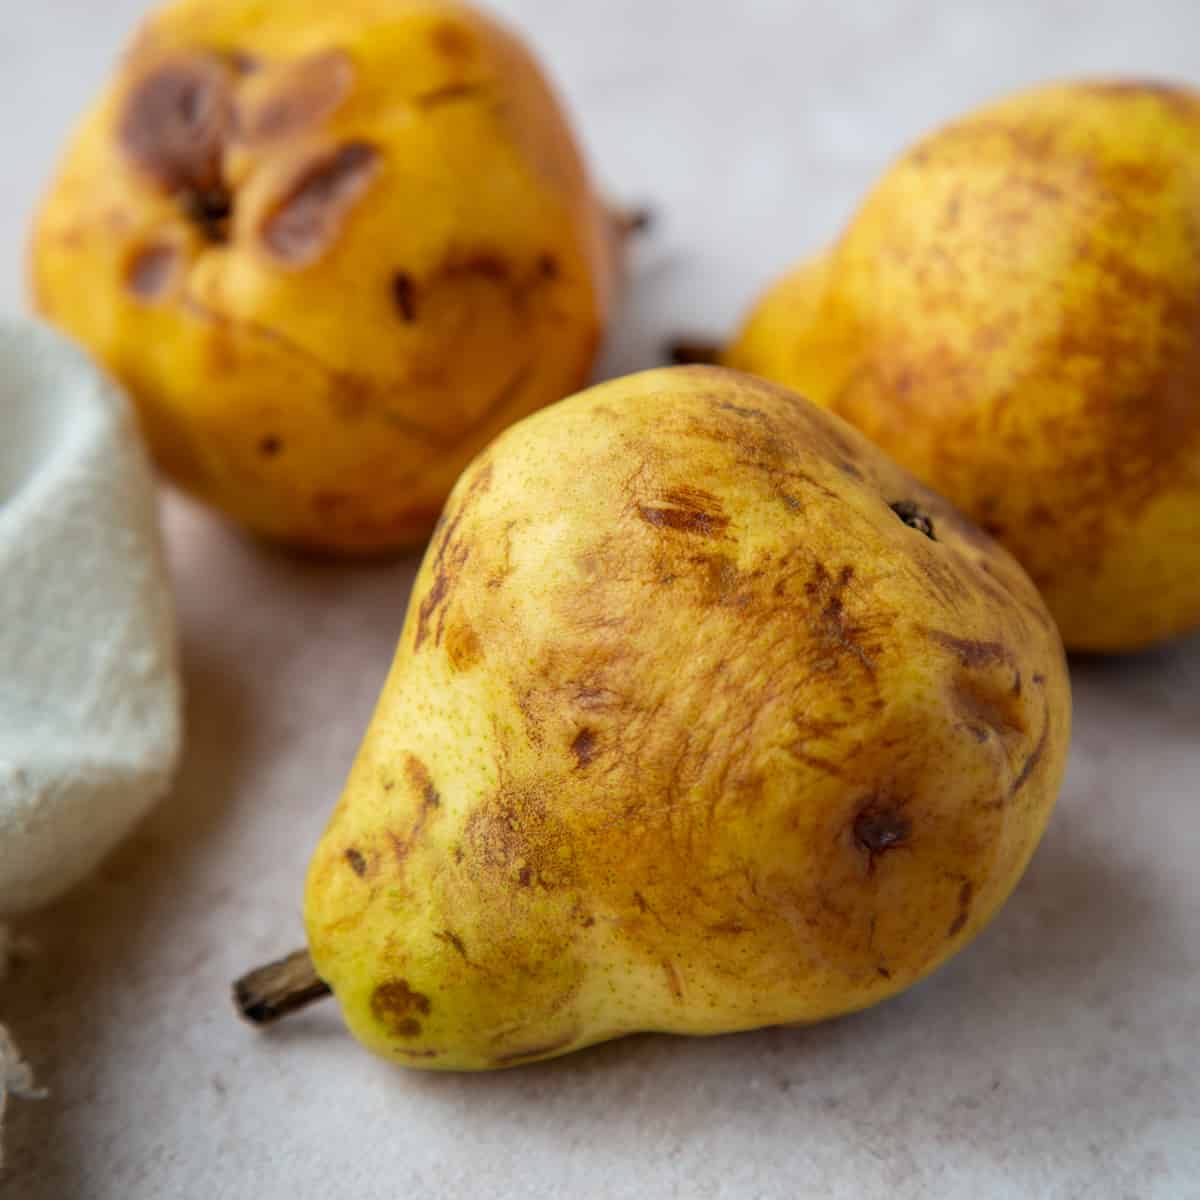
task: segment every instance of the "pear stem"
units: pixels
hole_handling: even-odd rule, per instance
[[[234,1002],[241,1016],[256,1025],[268,1025],[330,994],[332,989],[318,977],[308,951],[300,950],[284,958],[253,970],[237,980],[233,986]]]
[[[649,231],[654,225],[654,212],[650,208],[640,207],[631,209],[612,207],[610,211],[610,218],[617,236],[622,240]]]
[[[718,343],[705,341],[699,339],[683,338],[671,342],[667,347],[667,353],[671,361],[677,365],[719,365],[722,357],[723,349]]]

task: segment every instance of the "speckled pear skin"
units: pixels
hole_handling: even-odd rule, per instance
[[[178,484],[263,536],[326,552],[367,555],[425,543],[455,479],[474,455],[508,424],[586,384],[606,325],[613,289],[613,224],[596,194],[558,99],[529,51],[500,24],[455,0],[296,0],[274,4],[233,0],[174,0],[151,13],[111,82],[74,134],[36,221],[31,251],[32,288],[38,310],[91,350],[132,393],[156,459]]]
[[[757,304],[722,361],[794,388],[848,420],[1004,543],[1039,585],[1070,649],[1101,652],[1130,651],[1200,626],[1200,91],[1135,81],[1098,81],[1040,87],[979,110],[922,140],[888,171],[831,250],[780,280]]]
[[[713,1034],[784,1022],[811,1022],[871,1005],[910,986],[968,943],[1004,903],[1038,842],[1062,780],[1070,730],[1069,684],[1059,635],[1036,590],[1009,554],[837,418],[774,385],[716,367],[650,371],[588,390],[513,427],[474,462],[456,487],[416,583],[394,664],[346,787],[309,870],[305,907],[311,954],[356,1036],[372,1049],[410,1067],[487,1069],[542,1059],[634,1031]]]

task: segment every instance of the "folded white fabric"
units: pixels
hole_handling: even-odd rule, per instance
[[[89,872],[163,793],[175,766],[180,740],[180,697],[173,617],[160,544],[154,482],[130,407],[122,393],[72,344],[39,323],[0,320],[0,917],[28,910],[53,899]]]

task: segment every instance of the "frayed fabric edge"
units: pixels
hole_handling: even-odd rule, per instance
[[[4,1145],[3,1140],[5,1115],[9,1098],[26,1099],[42,1099],[47,1093],[35,1085],[32,1069],[25,1061],[4,1025],[0,1023],[0,1168],[4,1163]],[[23,948],[12,936],[11,932],[6,926],[0,925],[0,980],[6,975],[11,961],[22,954]]]

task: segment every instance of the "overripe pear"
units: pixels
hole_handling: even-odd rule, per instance
[[[764,295],[721,361],[795,388],[852,423],[1005,544],[1040,587],[1070,649],[1110,652],[1134,649],[1200,625],[1200,95],[1179,86],[1114,80],[1040,87],[984,108],[923,139],[888,171],[831,250],[785,277]]]
[[[293,958],[272,993],[260,976],[241,988],[242,1008],[265,1017],[330,985],[353,1032],[373,1050],[412,1067],[481,1069],[531,1062],[637,1030],[707,1035],[776,1023],[814,1021],[873,1004],[910,986],[968,943],[1005,902],[1038,842],[1062,779],[1070,731],[1069,685],[1059,636],[1035,588],[1009,554],[841,421],[780,387],[715,367],[652,371],[596,387],[521,422],[478,457],[457,485],[416,583],[394,664],[347,784],[308,873],[305,910],[312,966]]]
[[[31,280],[38,309],[90,349],[132,392],[158,463],[182,486],[268,537],[327,551],[372,553],[423,542],[461,469],[501,428],[586,383],[611,303],[614,224],[596,196],[560,105],[528,50],[497,23],[455,0],[292,0],[175,0],[151,14],[111,83],[77,131],[35,225]]]

